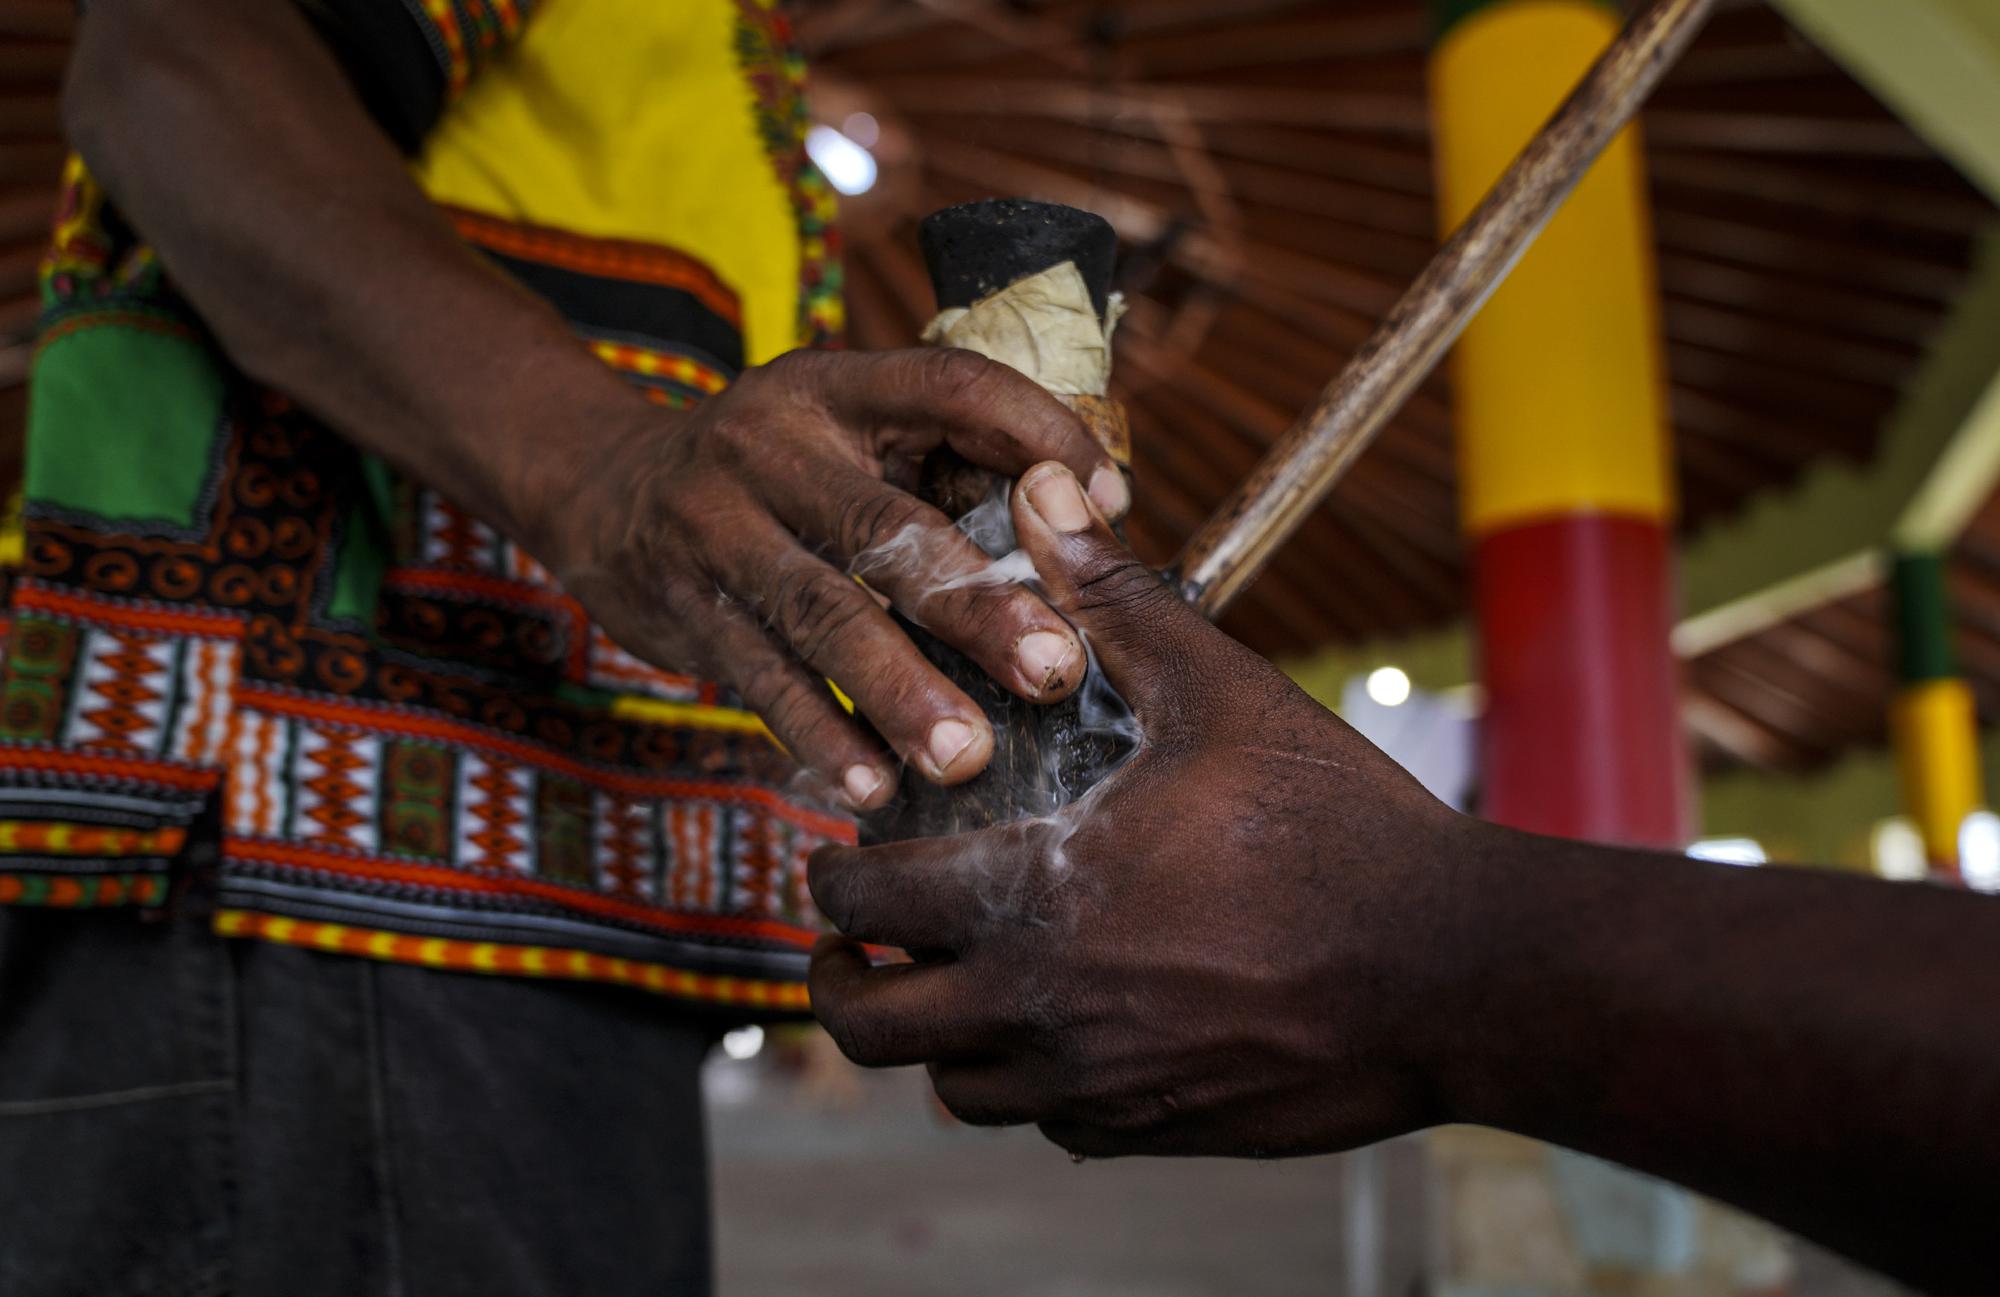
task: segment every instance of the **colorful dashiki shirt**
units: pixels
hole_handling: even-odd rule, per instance
[[[757,721],[712,684],[655,670],[612,645],[534,560],[438,493],[406,479],[228,367],[136,234],[73,163],[43,281],[46,309],[33,372],[21,548],[0,697],[0,902],[69,906],[162,903],[170,862],[196,823],[220,823],[222,932],[464,970],[611,981],[740,1008],[797,1008],[815,919],[803,881],[806,856],[852,826],[785,794],[791,768]],[[742,367],[799,345],[833,345],[841,323],[831,192],[805,158],[801,64],[769,0],[298,0],[466,241],[563,312],[588,347],[662,404],[681,408],[723,388]]]

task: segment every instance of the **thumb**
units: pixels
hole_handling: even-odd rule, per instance
[[[1199,665],[1220,635],[1159,576],[1119,541],[1069,469],[1050,461],[1030,468],[1014,494],[1012,507],[1018,541],[1032,561],[1050,603],[1085,633],[1108,678],[1145,721],[1191,711],[1193,699],[1185,691],[1200,687]]]

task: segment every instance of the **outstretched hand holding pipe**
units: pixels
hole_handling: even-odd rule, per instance
[[[1138,753],[1061,814],[954,837],[821,851],[811,864],[815,900],[848,936],[823,939],[811,972],[814,1008],[846,1053],[867,1066],[928,1064],[943,1102],[969,1123],[1034,1123],[1072,1154],[1281,1156],[1333,1152],[1444,1121],[1477,1122],[1551,1140],[1691,1185],[1936,1292],[1987,1293],[2000,1260],[2000,1041],[1989,1021],[2000,994],[2000,899],[1800,870],[1750,869],[1534,837],[1458,815],[1262,660],[1208,624],[1123,548],[1064,468],[1035,467],[1014,497],[1015,528],[1052,604],[1085,633],[1145,732]],[[925,951],[925,962],[875,967],[851,938]]]

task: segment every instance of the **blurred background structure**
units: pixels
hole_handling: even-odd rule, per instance
[[[1674,542],[1681,613],[1669,636],[1706,852],[1748,862],[1792,859],[2000,886],[2000,824],[1985,810],[2000,701],[2000,8],[1985,0],[1727,0],[1646,112],[1638,157],[1643,329],[1657,330],[1665,478],[1655,520]],[[1438,189],[1441,132],[1469,128],[1442,107],[1448,43],[1469,24],[1603,11],[1599,0],[803,0],[790,6],[814,68],[814,155],[842,191],[852,343],[906,346],[933,312],[913,222],[936,206],[998,194],[1046,198],[1100,211],[1120,229],[1129,302],[1113,381],[1135,425],[1135,548],[1164,563],[1349,356],[1434,250],[1450,198]],[[1823,1257],[1794,1255],[1707,1208],[1513,1142],[1453,1131],[1358,1159],[1289,1167],[1070,1167],[1031,1139],[934,1128],[916,1084],[870,1080],[827,1104],[763,1056],[716,1064],[725,1292],[1102,1294],[1430,1292],[1463,1296],[1879,1291]],[[1481,710],[1467,563],[1487,535],[1462,483],[1451,376],[1434,377],[1227,619],[1226,628],[1291,671],[1457,802],[1477,810],[1490,783],[1466,757]],[[37,300],[35,278],[63,149],[56,97],[72,21],[69,0],[0,0],[0,477],[15,478]],[[1500,85],[1572,78],[1525,46],[1490,72]]]

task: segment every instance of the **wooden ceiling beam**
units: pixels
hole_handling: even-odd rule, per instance
[[[1195,525],[1205,522],[1214,503],[1219,503],[1256,461],[1257,453],[1238,433],[1192,403],[1164,381],[1133,385],[1135,372],[1141,381],[1154,377],[1150,372],[1127,365],[1121,382],[1127,401],[1158,425],[1161,435],[1142,443],[1135,437],[1135,458],[1165,473],[1184,489],[1191,500],[1205,502]],[[1335,559],[1350,560],[1347,538],[1332,535],[1331,528],[1315,516],[1290,548],[1308,565]]]
[[[1669,365],[1674,378],[1669,395],[1671,416],[1677,429],[1731,444],[1737,452],[1760,459],[1775,469],[1789,471],[1816,458],[1833,453],[1857,462],[1873,447],[1873,425],[1866,415],[1877,407],[1874,402],[1839,419],[1804,424],[1770,411],[1747,408],[1730,396],[1717,394],[1680,381],[1681,371]]]
[[[1754,159],[1659,147],[1656,143],[1648,149],[1648,172],[1655,191],[1669,207],[1678,193],[1704,193],[1771,204],[1815,220],[1831,218],[1913,229],[1963,238],[1978,233],[1990,221],[1992,208],[1968,189],[1931,193],[1914,202],[1910,184],[1878,179],[1864,168],[1840,165],[1820,165],[1765,158]]]
[[[1432,221],[1430,199],[1347,179],[1330,178],[1302,169],[1219,156],[1214,159],[1214,169],[1224,183],[1216,192],[1236,202],[1265,203],[1301,214],[1323,216],[1350,225],[1406,236],[1411,229],[1428,230]],[[1037,154],[1097,173],[1109,171],[1132,178],[1192,187],[1199,177],[1190,176],[1164,140],[1134,134],[1099,130],[1081,123],[1051,123],[1033,137]],[[1000,118],[942,117],[926,120],[926,132],[1004,150],[1021,144],[1020,132],[1016,123]]]
[[[1727,86],[1797,80],[1838,71],[1824,55],[1795,41],[1780,40],[1710,46],[1698,45],[1683,56],[1668,75],[1666,86],[1677,88]]]
[[[1963,271],[1914,258],[1743,221],[1704,216],[1668,209],[1655,212],[1655,227],[1662,248],[1731,264],[1759,266],[1767,273],[1798,276],[1940,305],[1953,299],[1963,285]]]
[[[1179,436],[1158,436],[1142,440],[1135,436],[1135,468],[1140,470],[1135,495],[1142,509],[1168,519],[1177,543],[1192,535],[1207,519],[1208,509],[1194,498],[1194,490],[1182,483],[1190,444]],[[1349,639],[1357,635],[1365,623],[1355,620],[1350,611],[1324,599],[1316,589],[1310,597],[1302,593],[1301,584],[1325,569],[1325,555],[1308,565],[1283,555],[1267,573],[1277,579],[1262,592],[1272,609],[1303,636]],[[1172,428],[1178,417],[1154,397],[1125,392],[1123,397],[1134,412],[1163,431]]]
[[[1769,467],[1747,457],[1728,439],[1717,439],[1691,433],[1676,420],[1672,448],[1678,465],[1685,478],[1709,478],[1720,486],[1719,494],[1726,498],[1742,498],[1765,486],[1771,477]],[[1683,515],[1688,515],[1693,504],[1708,497],[1707,492],[1683,489],[1681,493]]]
[[[1869,118],[1662,109],[1645,114],[1645,136],[1663,148],[1854,159],[1926,159],[1932,156],[1929,146],[1897,121]]]
[[[1356,470],[1360,473],[1355,490],[1391,513],[1411,544],[1453,572],[1458,567],[1458,547],[1452,522],[1457,510],[1450,479],[1437,477],[1420,468],[1414,470],[1407,457],[1389,455],[1392,442],[1409,443],[1413,437],[1385,432]],[[1283,408],[1305,410],[1323,382],[1302,371],[1285,378],[1255,350],[1239,346],[1220,330],[1207,341],[1202,352],[1207,364],[1254,390],[1271,396]]]
[[[1246,471],[1292,426],[1294,416],[1283,407],[1246,388],[1197,359],[1173,356],[1159,349],[1152,340],[1135,332],[1126,339],[1126,356],[1144,372],[1169,384],[1213,415],[1237,436],[1247,454]],[[1376,460],[1371,454],[1357,462],[1349,480],[1388,484],[1407,499],[1410,491],[1421,493],[1434,482],[1390,461]]]
[[[1896,401],[1894,388],[1846,380],[1831,374],[1807,375],[1726,351],[1670,338],[1667,348],[1668,371],[1677,385],[1692,387],[1751,409],[1765,411],[1769,422],[1763,425],[1766,436],[1784,436],[1782,418],[1803,418],[1809,428],[1829,427],[1853,420],[1860,410],[1886,411]],[[1809,434],[1798,446],[1803,459],[1825,451],[1832,437]],[[1873,440],[1863,435],[1863,443]]]
[[[1688,675],[1697,688],[1741,717],[1759,723],[1771,735],[1782,738],[1786,746],[1800,755],[1809,750],[1799,736],[1813,734],[1825,721],[1810,706],[1772,682],[1726,662],[1706,659],[1689,665]]]
[[[1358,536],[1362,551],[1396,577],[1392,594],[1377,593],[1377,599],[1405,604],[1408,626],[1428,625],[1459,611],[1463,603],[1456,546],[1447,537],[1436,550],[1426,546],[1421,533],[1413,534],[1399,526],[1408,518],[1387,501],[1389,476],[1378,463],[1365,475],[1361,465],[1317,515]],[[1193,403],[1176,406],[1172,417],[1200,432],[1199,440],[1215,456],[1233,441],[1236,449],[1225,471],[1235,479],[1248,472],[1277,434],[1272,431],[1272,408],[1259,413],[1256,398],[1197,366],[1155,354],[1139,339],[1126,352],[1144,374],[1161,379]],[[1275,420],[1280,433],[1287,422],[1280,413]]]
[[[1203,123],[1248,123],[1310,127],[1417,141],[1428,139],[1428,110],[1423,98],[1414,96],[1262,86],[1212,86],[1165,82],[1125,83],[1112,90],[1080,81],[965,75],[942,77],[927,73],[873,77],[869,85],[903,112],[914,114],[1012,114],[1025,119],[1048,117],[1088,121],[1107,116],[1149,116],[1161,105]]]
[[[1385,313],[1400,295],[1402,284],[1394,278],[1366,273],[1307,254],[1248,241],[1229,243],[1198,229],[1175,242],[1172,256],[1176,264],[1216,283],[1230,283],[1238,274],[1259,278],[1307,296],[1375,317]],[[1085,178],[996,149],[965,145],[927,157],[928,169],[988,192],[1010,192],[1035,195],[1096,211],[1114,225],[1128,242],[1143,244],[1157,240],[1174,222],[1159,206],[1095,184]]]
[[[852,343],[863,350],[882,350],[910,345],[916,336],[908,328],[903,305],[883,281],[867,257],[856,247],[850,247],[845,268],[844,290],[848,303],[849,329]]]
[[[1699,304],[1678,298],[1668,298],[1661,309],[1667,338],[1728,355],[1775,359],[1797,373],[1840,382],[1862,382],[1893,390],[1905,380],[1919,357],[1919,349],[1912,345],[1893,347],[1828,335],[1808,327],[1774,320],[1742,311]]]
[[[1310,61],[1323,67],[1346,61],[1428,50],[1432,28],[1428,15],[1413,5],[1369,13],[1316,14],[1299,20],[1262,23],[1237,22],[1217,30],[1124,39],[1117,46],[1133,76],[1151,78],[1249,68],[1261,70],[1273,64]]]
[[[902,319],[912,326],[903,345],[913,345],[922,329],[934,313],[934,292],[928,274],[916,252],[912,250],[911,241],[892,237],[868,242],[860,248],[862,256],[901,309]]]
[[[1345,606],[1327,615],[1337,616],[1350,627],[1346,639],[1359,634],[1362,627],[1394,624],[1401,619],[1390,614],[1391,607],[1407,603],[1407,593],[1390,587],[1366,567],[1367,548],[1341,526],[1337,516],[1315,517],[1308,549],[1294,545],[1282,548],[1273,565],[1296,572],[1295,579],[1312,586],[1326,570],[1367,574],[1349,577],[1352,591],[1359,595],[1367,615],[1357,623]],[[1133,395],[1133,399],[1176,435],[1161,440],[1157,453],[1163,465],[1173,465],[1173,472],[1189,477],[1209,477],[1206,468],[1190,468],[1193,446],[1203,446],[1209,457],[1225,456],[1236,459],[1238,466],[1255,461],[1254,451],[1247,456],[1236,432],[1223,421],[1161,385]],[[1403,614],[1420,622],[1425,616],[1420,609],[1405,606]],[[1203,493],[1218,502],[1228,487],[1210,488]],[[1195,528],[1208,519],[1205,506],[1193,520]],[[1324,537],[1340,536],[1337,546],[1327,544]]]
[[[1200,26],[1239,22],[1260,17],[1318,7],[1325,0],[1113,0],[1108,8],[1115,17],[1119,31],[1130,37]],[[1100,0],[1070,4],[1071,11],[1082,13],[1105,7]]]
[[[1784,682],[1784,692],[1807,707],[1825,711],[1829,706],[1842,705],[1875,714],[1886,708],[1896,684],[1891,673],[1882,663],[1867,661],[1822,638],[1815,637],[1790,623],[1780,623],[1766,632],[1732,644],[1722,651],[1734,662],[1756,675]]]
[[[1806,283],[1754,267],[1727,264],[1699,257],[1667,254],[1659,262],[1662,292],[1666,299],[1715,305],[1843,332],[1905,347],[1924,337],[1935,324],[1936,312],[1870,291]]]
[[[1720,749],[1738,762],[1759,769],[1798,770],[1810,764],[1810,754],[1786,736],[1703,690],[1691,689],[1684,696],[1681,710],[1683,719],[1693,733]]]

